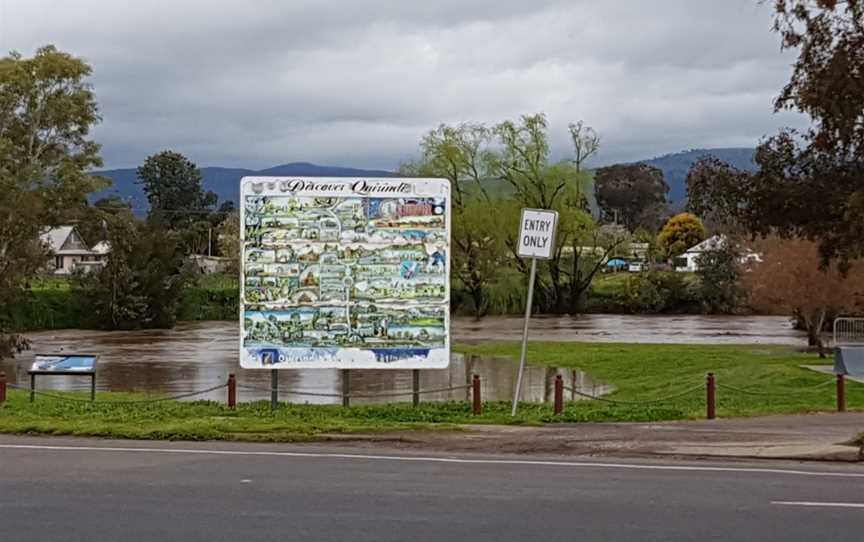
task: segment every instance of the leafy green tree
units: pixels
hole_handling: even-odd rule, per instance
[[[239,277],[241,244],[240,237],[240,220],[239,211],[235,210],[225,216],[225,218],[216,230],[218,250],[221,257],[230,258],[231,263],[227,272],[238,277]]]
[[[669,187],[660,168],[645,164],[617,164],[610,166],[598,168],[595,173],[595,195],[605,221],[621,223],[630,231],[641,228],[656,232],[666,211]]]
[[[694,215],[689,213],[681,213],[669,219],[658,236],[657,241],[659,248],[664,251],[668,257],[673,258],[706,239],[706,230],[700,219]]]
[[[0,343],[7,346],[21,343],[4,328],[8,325],[8,315],[3,311],[21,296],[23,283],[46,264],[47,255],[40,241],[40,233],[47,227],[55,226],[79,214],[86,205],[86,194],[107,186],[107,180],[86,174],[91,168],[100,166],[99,146],[90,139],[90,129],[100,120],[95,98],[87,79],[92,71],[87,63],[51,46],[44,46],[30,59],[15,52],[0,60]],[[0,347],[0,357],[10,353],[8,348]]]
[[[570,220],[568,226],[573,230],[565,233],[571,240],[566,260],[565,265],[570,268],[565,271],[568,280],[569,300],[570,312],[576,312],[580,309],[586,293],[590,288],[595,276],[603,267],[611,256],[615,254],[630,242],[631,237],[628,232],[622,227],[614,225],[598,225],[588,214],[583,214]],[[566,262],[569,258],[569,266]]]
[[[740,217],[743,210],[741,207],[750,196],[745,193],[752,189],[750,172],[739,170],[713,156],[706,156],[699,159],[691,166],[686,178],[688,211],[704,219],[704,223],[714,231],[726,233],[743,233]]]
[[[559,229],[552,257],[544,262],[537,277],[538,305],[543,309],[558,313],[577,311],[567,285],[580,280],[567,263],[565,253],[574,254],[564,248],[571,247],[590,219],[586,211],[587,203],[585,192],[591,177],[585,172],[579,171],[571,161],[565,160],[550,164],[546,117],[542,114],[522,116],[518,122],[504,121],[494,128],[500,147],[490,158],[491,168],[495,176],[505,180],[513,190],[514,196],[509,206],[500,209],[510,225],[506,228],[507,244],[517,268],[527,275],[529,265],[517,255],[518,211],[522,207],[556,210],[559,214]]]
[[[176,321],[182,290],[194,276],[194,268],[185,257],[180,233],[167,231],[153,224],[142,224],[129,214],[107,215],[108,234],[111,250],[105,266],[100,270],[76,275],[72,280],[76,301],[88,309],[85,324],[107,329],[162,328],[172,327]]]
[[[471,300],[474,314],[479,317],[486,313],[488,305],[487,291],[489,283],[495,280],[501,267],[506,265],[502,258],[506,254],[499,234],[501,216],[489,211],[495,204],[482,183],[490,179],[491,152],[489,148],[492,132],[482,124],[466,124],[454,126],[442,125],[426,134],[421,142],[422,157],[419,161],[403,165],[400,170],[403,175],[416,176],[445,177],[450,181],[452,197],[452,272],[467,291]]]
[[[490,283],[497,279],[505,262],[506,247],[501,232],[506,226],[505,217],[495,210],[498,206],[493,202],[487,202],[477,197],[471,197],[455,217],[452,236],[454,248],[452,266],[452,271],[464,287],[470,297],[474,314],[479,317],[485,315],[489,306],[488,290]]]
[[[740,285],[740,267],[738,261],[738,251],[736,247],[730,240],[715,250],[706,251],[697,258],[697,269],[696,273],[700,280],[697,295],[702,306],[703,311],[709,313],[731,313],[738,307],[743,297],[743,291]]]
[[[492,151],[489,146],[492,139],[491,130],[482,124],[463,123],[455,126],[442,124],[425,135],[421,141],[420,146],[422,156],[419,161],[403,165],[400,169],[401,174],[409,176],[427,176],[448,178],[451,183],[454,210],[459,211],[471,197],[479,197],[485,201],[490,201],[490,196],[482,184],[493,177],[490,165],[492,158]]]
[[[147,158],[142,166],[137,169],[137,176],[150,204],[149,220],[176,229],[188,228],[197,223],[206,222],[217,200],[216,194],[204,190],[202,183],[203,178],[197,166],[182,154],[171,151],[164,151]]]
[[[633,274],[628,276],[623,290],[618,296],[620,304],[633,312],[640,313],[660,313],[670,311],[678,311],[690,309],[693,304],[693,293],[686,283],[683,274],[672,272],[660,272],[652,270],[646,273]]]

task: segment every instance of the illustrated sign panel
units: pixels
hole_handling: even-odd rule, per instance
[[[449,362],[450,185],[446,179],[245,177],[241,181],[242,278],[241,283],[241,366],[245,368],[445,368]]]
[[[522,209],[519,235],[518,256],[527,258],[546,259],[551,258],[555,243],[555,236],[557,227],[558,215],[557,211],[534,209]]]
[[[73,372],[90,373],[95,371],[96,357],[87,355],[71,355],[67,356],[55,355],[37,355],[31,366],[30,372],[56,372],[60,373]]]

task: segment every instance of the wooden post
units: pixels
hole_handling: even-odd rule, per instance
[[[415,368],[412,372],[412,393],[413,391],[412,400],[413,406],[415,407],[419,406],[420,398],[420,370]]]
[[[0,405],[6,401],[6,391],[7,387],[6,372],[0,372]]]
[[[555,378],[554,387],[554,415],[558,416],[562,414],[563,410],[563,381],[562,377],[559,373]]]
[[[472,392],[473,410],[473,414],[478,415],[482,414],[481,389],[481,384],[479,375],[474,374],[472,381]]]
[[[271,411],[275,411],[278,407],[278,369],[271,369]]]
[[[342,379],[342,404],[344,408],[350,408],[350,369],[344,369],[341,371]]]
[[[707,395],[706,399],[707,415],[707,419],[712,420],[716,418],[716,383],[714,373],[707,373],[706,390]]]
[[[846,412],[845,387],[845,379],[843,374],[836,374],[836,388],[837,410],[839,412]]]
[[[228,379],[227,387],[228,391],[228,407],[231,409],[235,409],[236,405],[236,378],[234,374],[229,374]]]

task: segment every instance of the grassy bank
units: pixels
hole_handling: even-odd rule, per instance
[[[553,417],[551,405],[523,404],[517,417],[510,418],[508,402],[485,402],[482,416],[473,416],[468,402],[426,403],[416,409],[405,403],[353,407],[349,409],[328,405],[284,405],[273,414],[266,402],[242,404],[233,412],[223,404],[211,402],[182,403],[170,401],[148,404],[92,404],[41,396],[31,405],[25,392],[11,391],[9,399],[0,409],[0,432],[154,439],[274,441],[294,441],[320,438],[326,434],[421,429],[453,429],[465,423],[512,424],[537,424],[559,422],[624,421],[644,422],[701,418],[705,413],[703,384],[706,371],[715,371],[718,383],[718,416],[727,417],[834,410],[834,390],[831,377],[799,368],[801,364],[818,362],[816,358],[782,347],[752,347],[535,343],[529,350],[530,363],[579,368],[618,389],[607,398],[620,402],[654,400],[691,391],[666,402],[654,404],[615,404],[593,401],[568,402],[563,416]],[[518,344],[503,343],[458,348],[465,352],[489,356],[518,356]],[[848,382],[847,399],[849,410],[864,409],[864,385]],[[118,401],[143,399],[141,394],[103,393],[97,399]],[[751,393],[723,388],[728,385]]]

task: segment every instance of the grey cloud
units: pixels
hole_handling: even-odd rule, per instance
[[[560,157],[568,153],[566,124],[582,118],[603,135],[602,161],[630,160],[688,148],[718,145],[750,145],[782,124],[802,122],[794,116],[773,116],[770,103],[789,74],[790,56],[780,54],[777,37],[770,33],[770,7],[753,0],[578,1],[450,0],[411,2],[381,0],[216,2],[212,0],[98,1],[0,0],[0,48],[28,53],[49,42],[91,61],[104,121],[95,132],[110,166],[136,165],[149,154],[167,148],[180,150],[201,164],[263,166],[293,160],[391,169],[415,154],[421,134],[441,122],[495,121],[544,110],[550,119],[553,151]]]

